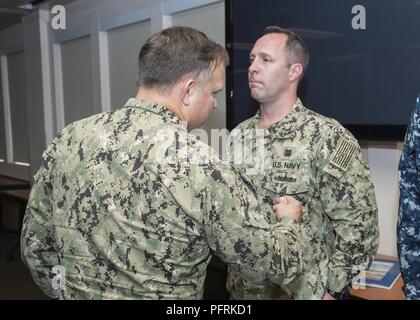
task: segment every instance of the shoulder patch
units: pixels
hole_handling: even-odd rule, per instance
[[[331,157],[330,164],[331,164],[340,169],[344,171],[346,171],[358,147],[355,143],[350,141],[344,137],[341,137],[338,143],[336,148],[333,153]]]

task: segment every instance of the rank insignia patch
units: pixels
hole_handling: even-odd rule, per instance
[[[290,148],[286,148],[284,151],[284,157],[291,157],[292,155],[292,149]]]

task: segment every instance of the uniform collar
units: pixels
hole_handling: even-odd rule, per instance
[[[288,112],[284,118],[270,126],[266,131],[268,135],[277,138],[293,138],[296,134],[296,128],[298,124],[298,121],[302,114],[306,109],[303,105],[299,97],[296,102],[293,106],[292,109]],[[254,125],[257,129],[259,125],[260,115],[260,109],[254,117]]]
[[[135,98],[131,98],[125,103],[124,107],[137,107],[156,114],[160,116],[166,120],[177,124],[182,124],[181,120],[179,119],[177,115],[166,107],[157,103],[152,102],[143,100],[140,100]]]

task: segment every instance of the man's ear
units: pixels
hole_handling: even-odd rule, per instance
[[[290,67],[289,74],[289,79],[291,82],[294,81],[299,80],[303,72],[303,66],[299,63],[295,63]]]
[[[187,78],[181,82],[181,100],[183,105],[185,106],[189,106],[191,102],[191,99],[192,93],[195,88],[196,84],[196,80],[195,80],[191,78]]]

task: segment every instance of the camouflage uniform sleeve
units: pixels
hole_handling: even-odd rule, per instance
[[[228,266],[241,273],[243,277],[258,283],[272,282],[278,284],[287,284],[297,277],[301,272],[303,267],[302,260],[302,243],[300,227],[291,217],[285,217],[275,225],[269,225],[258,210],[258,204],[252,187],[243,181],[238,172],[234,171],[228,164],[215,168],[210,177],[203,195],[205,228],[208,242],[212,251],[224,261]]]
[[[402,275],[404,282],[404,291],[407,299],[420,299],[420,198],[419,190],[420,186],[420,103],[418,102],[416,111],[412,114],[406,136],[403,150],[401,156],[399,166],[399,177],[400,199],[397,226],[397,245]]]
[[[58,256],[57,252],[53,246],[55,242],[53,232],[49,223],[52,215],[51,197],[52,191],[52,186],[49,180],[49,169],[51,165],[51,159],[46,151],[43,155],[43,164],[35,176],[35,183],[32,188],[23,223],[21,238],[21,253],[22,259],[30,269],[33,278],[35,282],[43,291],[47,295],[54,298],[58,298],[59,291],[53,289],[52,285],[53,273],[53,267],[59,264]]]
[[[340,292],[350,284],[353,277],[359,271],[364,270],[370,266],[377,251],[379,243],[379,234],[376,199],[370,171],[362,156],[360,147],[355,139],[343,129],[337,129],[330,130],[317,153],[319,169],[317,176],[321,201],[324,211],[331,220],[333,229],[333,251],[329,263],[327,285],[328,289],[334,292]]]

